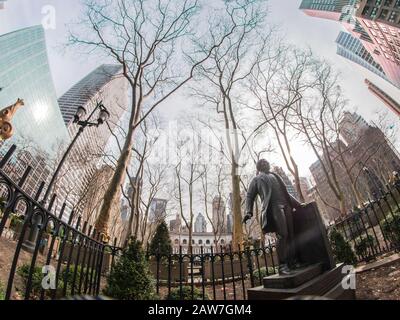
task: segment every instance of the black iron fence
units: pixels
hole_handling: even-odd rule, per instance
[[[69,295],[80,294],[98,295],[100,291],[103,277],[112,267],[118,249],[114,246],[106,245],[100,241],[100,235],[93,227],[82,221],[81,217],[75,217],[74,212],[69,213],[68,222],[65,218],[66,205],[64,204],[57,213],[53,213],[55,194],[47,206],[40,202],[41,195],[46,183],[41,183],[33,198],[22,189],[31,172],[31,167],[27,167],[17,183],[13,180],[2,170],[10,160],[16,148],[12,146],[0,162],[0,193],[2,200],[1,207],[0,234],[5,240],[1,242],[0,255],[1,266],[0,279],[4,292],[5,299],[19,298],[26,299],[55,299]]]
[[[337,219],[333,225],[328,228],[334,228],[341,233],[347,242],[351,244],[359,262],[372,260],[381,255],[400,250],[400,187],[398,183],[389,188],[385,191],[381,190],[380,195],[376,200],[368,200],[361,209],[352,211],[344,218]]]
[[[112,246],[101,242],[99,233],[73,212],[67,212],[65,202],[59,209],[55,208],[55,194],[46,205],[40,200],[46,183],[42,182],[32,197],[24,188],[32,170],[29,165],[17,179],[9,177],[3,168],[12,165],[12,157],[17,147],[12,146],[0,161],[0,252],[0,290],[4,290],[4,299],[57,299],[73,295],[99,295],[104,286],[106,278],[118,259],[122,250],[116,246],[117,238]],[[200,247],[188,254],[181,248],[177,252],[166,256],[160,255],[148,256],[150,269],[156,282],[156,290],[160,298],[195,299],[218,299],[231,300],[247,299],[247,288],[261,285],[263,277],[277,272],[277,260],[274,245],[270,244],[257,248],[238,248],[234,251],[230,246],[218,247]]]
[[[148,256],[150,264],[150,269],[156,280],[157,294],[162,298],[170,299],[221,300],[243,300],[247,298],[247,289],[262,285],[262,281],[265,276],[277,273],[278,263],[274,244],[269,243],[269,245],[256,248],[243,248],[239,247],[234,251],[231,246],[217,248],[213,247],[200,248],[197,253],[186,253],[180,248],[179,253],[164,255],[159,254]]]
[[[55,194],[46,206],[40,200],[46,183],[41,182],[33,197],[22,189],[32,170],[28,166],[17,182],[10,178],[3,170],[15,150],[13,145],[0,162],[0,237],[4,237],[0,244],[0,287],[4,285],[5,299],[54,299],[77,294],[98,295],[104,286],[106,277],[117,260],[122,248],[116,247],[117,238],[112,245],[101,243],[99,233],[73,212],[66,213],[65,203],[59,210],[54,210]],[[172,254],[147,254],[150,270],[155,279],[157,294],[163,299],[196,299],[243,300],[247,298],[247,289],[262,285],[263,277],[277,273],[278,262],[274,243],[257,247],[201,247],[190,253],[184,252],[182,247]],[[380,255],[400,249],[400,188],[397,184],[373,201],[368,201],[362,209],[350,213],[346,218],[337,221],[328,228],[336,228],[352,246],[357,255],[358,261],[367,261]]]

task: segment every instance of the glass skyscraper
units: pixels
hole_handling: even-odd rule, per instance
[[[25,105],[18,110],[13,119],[14,135],[11,139],[6,141],[6,145],[14,144],[19,145],[23,144],[33,146],[53,156],[60,145],[70,139],[59,108],[48,60],[43,26],[34,26],[0,36],[0,109],[12,104],[19,98],[24,99]]]
[[[388,81],[388,80],[382,68],[374,59],[371,55],[365,48],[360,40],[348,33],[341,31],[339,35],[336,40],[337,46],[337,54],[345,58],[358,64]]]

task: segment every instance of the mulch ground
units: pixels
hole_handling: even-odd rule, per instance
[[[384,266],[357,274],[356,289],[356,295],[358,300],[400,300],[400,260],[390,265]]]

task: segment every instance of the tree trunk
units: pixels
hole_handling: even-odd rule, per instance
[[[346,215],[346,209],[344,196],[342,192],[340,190],[339,197],[340,207],[341,215],[344,216]]]
[[[301,187],[299,175],[298,174],[293,177],[295,178],[295,185],[297,193],[299,197],[299,201],[303,203],[305,202],[305,198],[302,192]],[[297,173],[298,173],[297,168],[296,169]]]
[[[100,212],[95,224],[95,227],[97,231],[105,235],[109,234],[108,233],[108,227],[112,206],[117,204],[119,199],[117,199],[118,195],[118,189],[124,182],[126,174],[126,169],[128,165],[131,158],[132,150],[133,126],[130,126],[124,145],[123,149],[117,163],[114,174],[110,183],[105,193],[104,198],[103,204],[101,208]]]
[[[240,184],[240,178],[237,172],[237,165],[233,163],[232,168],[232,195],[233,209],[232,207],[233,213],[233,232],[232,247],[236,249],[238,245],[243,246],[243,233],[241,205]]]

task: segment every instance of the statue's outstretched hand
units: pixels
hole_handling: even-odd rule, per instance
[[[244,216],[243,220],[243,224],[246,224],[248,220],[250,220],[252,217],[253,216],[249,213],[248,213]]]

